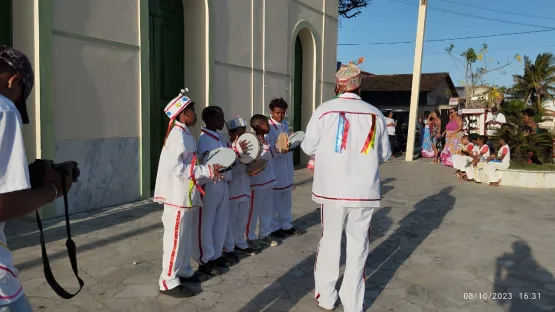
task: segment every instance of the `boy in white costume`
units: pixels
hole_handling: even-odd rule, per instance
[[[247,173],[247,166],[238,161],[232,169],[232,179],[229,183],[229,221],[226,238],[224,245],[224,256],[229,262],[233,263],[238,261],[238,257],[234,251],[236,249],[247,254],[252,254],[255,252],[247,243],[245,237],[246,226],[249,213],[250,185],[250,178]],[[238,137],[245,133],[247,124],[245,119],[238,117],[227,122],[226,125],[231,142],[228,142],[228,147],[233,149],[233,144],[239,144]]]
[[[256,175],[251,177],[251,189],[249,215],[247,221],[246,234],[250,248],[259,249],[261,244],[273,247],[278,245],[278,242],[271,237],[271,221],[273,209],[273,188],[275,184],[275,178],[273,166],[273,158],[274,152],[272,149],[273,144],[268,136],[270,129],[268,119],[265,115],[257,114],[251,117],[250,124],[255,132],[257,137],[262,144],[263,148],[260,158],[266,160],[267,164],[266,168]],[[256,231],[257,223],[259,223],[259,229],[258,238],[255,232]]]
[[[286,151],[280,154],[274,146],[274,158],[273,160],[276,183],[273,188],[273,208],[271,226],[272,236],[280,238],[284,238],[287,235],[301,235],[307,232],[297,228],[292,225],[292,189],[294,176],[293,159],[293,151]],[[288,108],[287,102],[282,97],[271,101],[269,105],[271,116],[269,119],[270,129],[269,137],[271,142],[277,142],[279,134],[283,132],[289,135],[290,131],[289,124],[285,119],[285,115]]]
[[[209,183],[204,186],[205,195],[203,198],[203,207],[197,210],[197,220],[195,224],[194,235],[196,242],[193,252],[194,258],[199,264],[198,272],[214,276],[222,274],[228,271],[227,261],[222,257],[222,253],[227,231],[229,212],[229,195],[228,182],[232,177],[231,170],[222,174],[224,180],[214,183]],[[227,147],[227,143],[223,141],[218,132],[223,129],[225,122],[223,111],[218,106],[207,106],[202,113],[202,119],[206,125],[201,130],[198,145],[198,151],[205,163],[208,153],[217,148],[223,147]]]
[[[484,162],[490,155],[490,150],[487,144],[488,140],[488,136],[480,135],[477,141],[478,149],[475,156],[474,160],[470,163],[466,169],[467,178],[469,182],[481,183],[478,166],[480,162]]]
[[[479,172],[482,182],[487,183],[492,186],[499,186],[501,182],[501,178],[496,170],[503,169],[509,169],[511,159],[510,154],[510,148],[508,144],[507,145],[508,139],[507,135],[502,135],[499,139],[499,144],[500,146],[497,156],[493,155],[489,156],[486,161],[482,168]]]
[[[190,263],[192,245],[192,230],[194,222],[194,212],[197,208],[202,206],[201,196],[203,192],[201,185],[212,180],[216,181],[222,178],[218,172],[219,166],[207,166],[197,165],[196,142],[188,127],[195,125],[197,120],[193,102],[188,97],[184,96],[184,89],[179,96],[172,100],[164,110],[170,121],[163,148],[160,157],[154,195],[154,201],[165,205],[162,220],[164,228],[163,243],[163,270],[159,280],[160,293],[175,297],[187,297],[193,295],[192,291],[182,286],[180,282],[199,282],[199,277],[195,275]]]
[[[466,168],[470,162],[474,159],[475,153],[477,149],[475,145],[478,135],[474,133],[469,135],[464,135],[461,139],[461,145],[465,148],[460,150],[461,154],[452,155],[453,168],[457,169],[454,175],[460,178],[467,175],[465,173]]]
[[[358,94],[361,81],[361,71],[355,64],[351,63],[339,70],[336,75],[336,98],[324,103],[316,108],[307,126],[306,135],[301,147],[307,155],[313,155],[318,160],[314,170],[312,200],[321,205],[322,237],[319,244],[315,262],[315,296],[320,307],[327,310],[333,310],[339,296],[346,312],[360,312],[363,308],[365,285],[365,265],[369,250],[369,231],[371,219],[374,209],[380,207],[380,183],[378,166],[391,157],[390,144],[385,120],[380,110],[362,100]],[[339,275],[341,248],[341,241],[343,228],[347,235],[346,267],[340,293],[335,288]]]

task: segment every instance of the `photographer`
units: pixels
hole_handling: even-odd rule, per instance
[[[27,215],[63,195],[62,182],[69,191],[73,180],[71,175],[73,163],[62,164],[62,170],[69,172],[63,181],[58,171],[53,168],[51,163],[45,163],[44,172],[35,173],[42,178],[42,187],[31,189],[30,177],[33,173],[29,174],[22,133],[22,124],[28,124],[29,120],[25,102],[31,91],[34,83],[34,76],[32,66],[28,58],[22,53],[12,48],[0,45],[0,311],[7,310],[11,311],[24,312],[32,311],[30,304],[24,295],[22,286],[17,277],[18,272],[13,265],[12,256],[6,244],[6,239],[4,233],[4,221]]]

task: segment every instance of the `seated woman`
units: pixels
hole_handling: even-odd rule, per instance
[[[471,182],[481,183],[481,180],[478,174],[478,164],[485,161],[490,155],[490,150],[487,144],[488,140],[488,136],[480,135],[477,140],[478,148],[478,152],[474,159],[466,168],[467,180]]]
[[[501,179],[498,174],[497,170],[502,169],[508,169],[510,165],[510,148],[508,144],[507,145],[508,139],[507,135],[502,135],[499,140],[500,147],[497,156],[492,155],[487,159],[485,164],[480,172],[481,179],[484,183],[488,183],[492,186],[499,186],[501,182]]]
[[[468,136],[465,134],[461,140],[461,155],[452,155],[453,161],[453,165],[456,170],[455,174],[458,178],[465,179],[466,175],[466,169],[469,163],[471,163],[475,156],[478,149],[477,144],[478,134],[474,133]]]
[[[533,134],[537,134],[539,130],[540,129],[536,123],[533,118],[535,116],[535,112],[532,108],[528,108],[522,111],[523,117],[523,121],[525,125],[525,129],[526,128],[531,130],[525,131],[526,135]]]

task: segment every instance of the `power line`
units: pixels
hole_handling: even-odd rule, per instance
[[[506,11],[494,9],[480,6],[467,4],[454,1],[446,0],[439,0],[441,1],[454,4],[457,5],[475,8],[491,11],[496,12],[508,14],[512,15],[521,16],[539,19],[554,20],[555,20],[555,18],[545,17],[520,13],[518,13]]]
[[[436,11],[455,15],[467,17],[484,20],[497,22],[515,25],[519,25],[524,26],[542,28],[547,29],[551,29],[552,27],[540,25],[530,24],[504,20],[487,17],[480,16],[459,12],[436,7],[430,6],[430,9]],[[420,6],[416,3],[405,0],[389,0],[389,1],[401,4],[418,7]]]
[[[461,37],[438,39],[433,39],[425,40],[425,42],[438,42],[460,40],[474,39],[485,38],[498,37],[507,36],[527,34],[535,33],[550,32],[555,30],[555,28],[550,29],[520,32],[506,33],[488,35],[474,36]],[[338,46],[353,46],[374,45],[387,45],[404,44],[408,44],[415,43],[414,39],[413,41],[384,42],[362,43],[338,43]]]
[[[537,46],[515,47],[502,48],[496,49],[488,49],[488,53],[490,51],[505,51],[512,50],[527,49],[532,48],[551,47],[555,47],[555,45],[541,45]],[[407,54],[405,55],[394,55],[372,56],[365,56],[365,59],[369,60],[374,59],[380,59],[410,57],[414,57],[414,54]],[[443,55],[447,56],[450,54],[448,54],[444,51],[445,52],[429,53],[425,53],[422,55],[426,56],[439,55]],[[453,54],[458,54],[463,52],[464,51],[460,51],[456,52],[454,50]]]

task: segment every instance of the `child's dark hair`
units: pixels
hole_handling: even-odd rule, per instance
[[[507,143],[508,145],[509,139],[508,135],[504,134],[499,137],[500,140],[503,140],[503,143],[504,141],[506,145]]]
[[[288,109],[288,105],[286,101],[282,98],[276,98],[272,100],[271,101],[269,105],[270,110],[272,110],[272,111],[276,108],[282,108],[280,109],[286,110]]]
[[[471,141],[475,141],[479,139],[479,135],[477,133],[473,133],[468,136],[470,141],[473,142]]]
[[[428,119],[428,118],[430,114],[430,112],[429,111],[425,111],[424,114],[424,118],[427,119]]]
[[[269,119],[265,116],[260,114],[256,114],[252,116],[250,120],[250,125],[254,130],[255,126],[259,125],[264,122],[267,122],[268,120]]]
[[[482,144],[487,144],[488,140],[488,136],[484,135],[480,135],[478,139],[482,142],[484,143]]]
[[[205,124],[209,122],[218,116],[221,116],[223,112],[223,111],[220,107],[216,106],[209,106],[203,109],[201,117]]]

